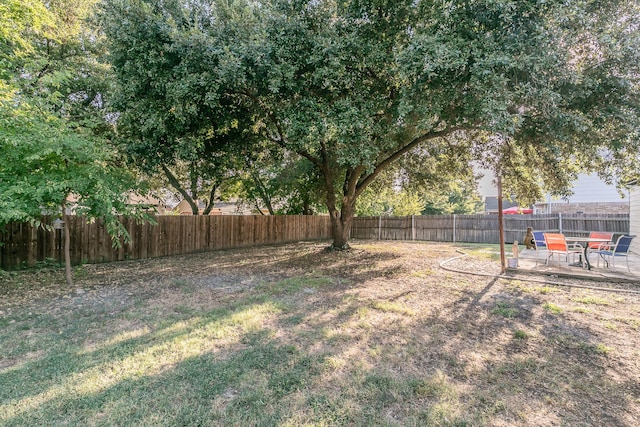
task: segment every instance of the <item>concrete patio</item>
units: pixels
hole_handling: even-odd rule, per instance
[[[546,264],[547,250],[542,250],[538,255],[534,249],[520,249],[517,270],[524,270],[528,272],[544,275],[554,275],[561,277],[582,278],[592,280],[602,280],[616,282],[637,282],[640,287],[640,256],[633,253],[629,255],[629,267],[631,272],[627,269],[626,260],[623,258],[616,259],[616,267],[605,267],[604,263],[600,259],[600,266],[597,268],[597,255],[593,254],[589,258],[592,265],[591,271],[581,267],[569,265],[561,259],[559,267],[556,256]],[[538,256],[538,261],[536,265],[536,256]]]

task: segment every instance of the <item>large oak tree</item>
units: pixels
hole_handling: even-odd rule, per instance
[[[523,200],[535,199],[543,189],[562,194],[579,169],[596,170],[608,177],[620,165],[637,171],[638,135],[638,10],[634,2],[535,1],[484,0],[440,2],[408,0],[389,1],[377,0],[280,0],[249,2],[117,0],[106,2],[103,20],[111,45],[113,65],[130,96],[129,111],[136,111],[134,122],[148,130],[147,140],[152,145],[204,126],[217,128],[233,118],[246,127],[244,136],[257,135],[308,160],[320,175],[333,228],[333,247],[346,248],[357,197],[390,165],[416,148],[432,158],[458,164],[475,158],[504,177],[505,185]]]

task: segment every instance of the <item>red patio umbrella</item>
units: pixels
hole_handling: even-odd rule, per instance
[[[533,209],[529,208],[521,208],[517,206],[515,206],[502,210],[503,214],[531,214],[533,213]]]

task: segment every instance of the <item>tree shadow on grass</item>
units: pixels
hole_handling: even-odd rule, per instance
[[[442,321],[441,317],[430,319],[428,324],[438,323],[447,337],[447,343],[435,344],[439,349],[437,358],[442,362],[441,368],[459,381],[477,384],[461,397],[470,406],[482,411],[487,420],[497,417],[510,423],[544,425],[548,424],[633,425],[631,421],[638,416],[637,402],[640,397],[640,384],[631,378],[624,379],[624,373],[615,379],[611,377],[611,356],[601,342],[601,332],[586,324],[579,324],[542,294],[520,286],[513,286],[491,279],[481,291],[468,290],[452,305],[452,311],[457,313],[452,320]],[[527,418],[538,413],[546,414],[544,419]],[[564,287],[556,292],[572,292]]]
[[[139,310],[133,302],[117,314],[125,320],[130,317],[139,334],[130,338],[112,330],[90,348],[84,347],[80,324],[68,336],[78,341],[61,352],[62,344],[53,347],[36,358],[0,371],[0,383],[14,385],[0,391],[0,402],[8,402],[3,421],[10,425],[58,424],[157,425],[278,425],[282,423],[344,425],[514,424],[547,425],[563,424],[631,425],[640,393],[635,378],[611,379],[613,356],[600,346],[598,329],[579,324],[565,313],[555,313],[545,294],[495,280],[465,282],[464,277],[432,271],[433,284],[394,283],[403,269],[393,263],[400,255],[382,252],[321,257],[316,253],[301,254],[293,261],[264,259],[251,267],[263,270],[262,287],[257,285],[226,295],[186,277],[184,285],[162,280],[157,286],[164,292],[194,292],[194,296],[167,303],[163,321],[140,318],[147,304],[156,303],[153,291],[137,295]],[[431,298],[437,292],[449,295],[444,304],[427,311],[409,310],[411,304]],[[93,317],[89,308],[74,320],[85,319],[88,332],[109,318],[109,309]],[[269,315],[241,328],[245,314],[257,310]],[[188,306],[203,297],[221,298],[213,306]],[[385,287],[374,293],[362,293],[384,278]],[[225,339],[225,327],[234,332],[228,341],[209,347],[209,343]],[[299,278],[318,277],[329,280],[296,282]],[[158,353],[183,355],[163,361]],[[203,267],[202,274],[211,274],[211,266]]]
[[[254,337],[247,337],[253,341],[251,346],[233,352],[223,359],[219,359],[216,354],[208,353],[189,357],[159,372],[128,376],[110,385],[86,392],[81,390],[67,391],[3,421],[3,425],[12,426],[37,425],[44,419],[50,424],[80,425],[95,424],[118,425],[182,425],[187,426],[225,424],[224,420],[232,413],[236,425],[276,425],[279,420],[286,419],[286,415],[270,408],[272,402],[282,398],[307,384],[316,373],[313,368],[317,363],[291,345],[281,345]]]
[[[247,308],[255,306],[256,300],[248,299],[232,308],[195,316],[188,322],[171,323],[139,336],[103,345],[90,351],[73,348],[64,353],[54,353],[0,373],[0,382],[17,386],[0,391],[0,400],[6,404],[2,420],[4,426],[39,425],[45,420],[49,424],[81,425],[94,424],[121,425],[279,425],[290,419],[292,411],[310,420],[323,418],[354,423],[363,415],[359,410],[341,411],[339,402],[333,402],[322,393],[305,393],[302,410],[295,399],[289,404],[290,397],[313,385],[324,370],[326,354],[311,349],[314,339],[301,345],[278,339],[269,327],[246,330],[239,334],[233,342],[217,350],[208,348],[184,358],[158,366],[152,359],[137,366],[129,366],[138,358],[153,357],[165,345],[200,336],[208,331],[235,324]],[[366,393],[377,393],[378,386],[384,386],[384,381],[375,381],[375,374],[366,378],[371,390]],[[304,313],[311,316],[322,308],[311,307]],[[261,301],[268,306],[278,302],[267,298]],[[283,318],[282,323],[288,323],[288,318]]]
[[[313,351],[305,351],[294,345],[275,341],[270,330],[257,329],[246,332],[220,354],[209,351],[159,368],[146,361],[139,366],[123,367],[158,351],[162,346],[203,332],[219,323],[235,323],[234,317],[247,308],[262,304],[282,304],[281,299],[291,295],[305,296],[306,289],[295,286],[280,288],[281,281],[274,280],[274,290],[266,293],[240,293],[236,300],[216,310],[188,310],[181,313],[168,313],[164,322],[146,324],[136,310],[136,302],[142,309],[157,296],[146,289],[128,299],[126,304],[87,305],[85,293],[67,299],[66,309],[58,311],[50,324],[39,324],[40,334],[54,334],[57,329],[64,331],[37,358],[18,363],[0,372],[0,382],[9,385],[0,391],[0,401],[6,402],[3,424],[12,425],[32,425],[44,420],[48,422],[83,425],[89,421],[108,424],[202,425],[201,420],[214,421],[233,415],[239,425],[273,425],[287,418],[285,404],[282,408],[277,403],[306,385],[322,370],[324,354]],[[131,337],[113,331],[93,340],[92,348],[86,349],[87,335],[102,323],[132,318],[131,326],[140,332]],[[330,419],[356,420],[358,411],[343,412],[338,408],[339,404],[312,394],[309,398],[315,408],[312,412],[323,418],[328,410]],[[350,262],[360,263],[366,256],[338,265],[334,271],[349,268],[350,286],[352,280],[365,282],[369,277],[397,274],[398,268],[378,268],[368,263],[361,275],[348,267]],[[327,304],[340,303],[345,281],[327,284],[321,291],[330,290],[330,298],[321,306],[312,304],[301,311],[301,318],[321,316]],[[338,316],[339,322],[350,318],[357,312],[357,306],[346,306]],[[290,263],[280,264],[271,262],[271,266],[276,271],[286,268]],[[289,313],[282,323],[290,326],[293,313]],[[377,260],[389,260],[395,257],[375,255]],[[171,290],[179,292],[183,286],[170,286]],[[78,309],[76,302],[84,300],[83,307]],[[274,412],[267,419],[263,416],[270,411]],[[75,344],[66,343],[65,338],[73,340]],[[172,384],[164,394],[165,384]],[[321,332],[316,339],[323,339]]]

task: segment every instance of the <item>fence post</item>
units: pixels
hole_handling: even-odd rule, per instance
[[[558,215],[559,219],[559,233],[563,234],[562,214],[561,211]]]
[[[456,241],[456,214],[453,214],[453,235],[452,242],[455,243]]]
[[[378,236],[378,240],[381,240],[381,229],[382,221],[382,217],[380,214],[379,219],[379,225]]]
[[[412,222],[411,226],[412,226],[411,232],[412,238],[411,240],[414,241],[415,239],[415,215],[412,215]]]

